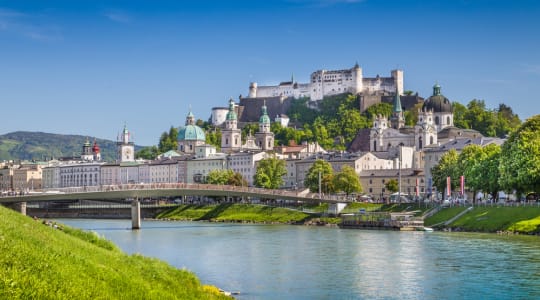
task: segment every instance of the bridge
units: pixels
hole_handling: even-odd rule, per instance
[[[51,189],[19,195],[0,197],[0,204],[16,204],[21,213],[26,214],[26,203],[33,202],[48,202],[68,200],[88,200],[109,202],[114,201],[131,201],[131,217],[133,229],[139,229],[141,223],[140,200],[147,198],[160,197],[201,196],[232,197],[246,197],[264,199],[277,199],[304,202],[316,202],[336,203],[351,202],[345,196],[329,195],[322,195],[297,191],[265,189],[261,188],[223,185],[173,183],[154,183],[150,184],[130,184],[75,187]]]

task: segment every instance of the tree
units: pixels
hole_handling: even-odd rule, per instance
[[[160,153],[164,153],[170,150],[176,150],[177,148],[178,129],[172,126],[171,126],[168,133],[167,132],[163,132],[160,138],[158,146]]]
[[[509,139],[502,145],[499,169],[500,174],[499,179],[499,183],[503,189],[508,191],[515,190],[520,194],[524,192],[538,192],[540,189],[540,115],[535,115],[524,122],[515,132],[511,133]]]
[[[205,136],[206,134],[206,143],[214,146],[218,149],[222,148],[221,147],[221,137],[222,135],[221,130],[218,126],[218,128],[215,128],[207,130]]]
[[[341,191],[345,192],[347,196],[352,193],[362,192],[362,187],[358,176],[353,168],[347,165],[345,165],[334,177],[333,184],[334,182],[334,187],[336,191]]]
[[[479,163],[477,173],[480,178],[480,182],[482,189],[492,195],[493,199],[498,198],[498,193],[501,189],[499,182],[500,174],[499,167],[501,159],[501,146],[494,144],[489,144],[482,149],[483,154],[481,159]]]
[[[205,182],[209,184],[214,184],[223,185],[228,184],[229,179],[234,173],[232,170],[228,169],[224,170],[222,169],[214,169],[209,172],[206,178]]]
[[[453,113],[453,118],[454,126],[459,127],[457,128],[469,129],[470,127],[469,121],[465,118],[467,118],[467,107],[462,104],[458,102],[454,102],[452,103]]]
[[[394,179],[390,179],[385,183],[385,187],[390,193],[394,193],[398,191],[399,191],[399,184],[398,180]]]
[[[312,165],[308,171],[304,181],[304,186],[310,189],[310,191],[315,193],[319,191],[319,184],[321,182],[321,188],[322,192],[327,193],[331,191],[328,183],[333,182],[333,177],[334,175],[332,167],[327,161],[321,159],[317,159]],[[319,178],[322,180],[319,182]]]
[[[237,172],[232,172],[234,173],[230,176],[229,177],[227,183],[228,185],[239,186],[243,186],[247,187],[248,186],[248,182],[247,181],[241,174]]]
[[[447,177],[451,177],[451,191],[459,184],[459,178],[460,174],[458,164],[458,152],[454,149],[449,150],[449,151],[442,155],[440,160],[438,164],[432,168],[433,185],[435,185],[439,191],[444,191],[447,185]]]
[[[156,158],[159,154],[159,150],[158,150],[157,146],[151,146],[143,148],[141,150],[137,151],[135,156],[137,159],[141,158],[143,159],[152,160]]]
[[[483,189],[485,183],[483,179],[482,169],[480,165],[483,158],[483,150],[481,146],[477,145],[467,145],[458,156],[458,162],[459,168],[462,172],[461,175],[465,176],[465,181],[467,188],[473,191],[473,195],[476,195],[478,191]]]
[[[205,182],[209,184],[231,185],[236,186],[248,186],[248,182],[245,180],[241,174],[232,170],[228,169],[223,170],[219,169],[214,170],[210,171],[207,177]]]
[[[263,159],[258,162],[257,169],[254,178],[254,184],[258,187],[270,189],[276,189],[280,187],[283,183],[283,176],[287,174],[286,166],[285,165],[285,161],[278,158],[274,156],[267,158]]]

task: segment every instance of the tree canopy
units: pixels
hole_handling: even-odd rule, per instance
[[[524,122],[516,131],[512,133],[508,139],[503,145],[501,151],[499,184],[507,191],[516,190],[520,193],[540,190],[540,115],[535,115]]]
[[[351,193],[355,193],[362,192],[362,188],[359,177],[351,166],[346,165],[342,167],[341,171],[337,173],[334,177],[334,187],[337,192],[341,191],[346,193],[346,195],[350,195]]]
[[[254,184],[258,187],[269,189],[278,189],[283,183],[283,176],[287,174],[286,166],[285,165],[285,161],[278,158],[274,156],[267,158],[263,159],[258,162],[257,169],[254,178]]]
[[[321,159],[317,159],[312,165],[309,169],[307,174],[304,180],[304,186],[310,189],[310,191],[315,193],[319,191],[319,175],[320,173],[321,187],[321,192],[328,193],[333,191],[333,179],[334,173],[332,167],[329,162]]]

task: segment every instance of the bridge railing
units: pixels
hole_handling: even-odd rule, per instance
[[[122,191],[145,190],[174,189],[197,190],[202,191],[206,190],[217,191],[228,191],[255,194],[264,197],[264,195],[273,196],[271,197],[280,196],[302,199],[319,199],[329,201],[338,201],[349,202],[353,200],[341,195],[320,195],[317,193],[302,193],[298,191],[275,189],[267,189],[255,187],[224,185],[187,183],[139,183],[137,184],[125,184],[109,185],[87,186],[43,189],[41,192],[32,193],[38,195],[51,194],[63,194],[84,193],[105,192]],[[29,196],[27,194],[22,196]]]

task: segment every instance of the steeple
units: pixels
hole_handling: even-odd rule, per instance
[[[226,120],[237,120],[237,116],[236,113],[234,109],[234,100],[231,98],[230,97],[229,104],[229,110],[226,116]]]
[[[193,114],[191,109],[191,105],[190,104],[189,111],[189,112],[187,116],[186,115],[186,120],[185,124],[186,126],[189,125],[194,125],[195,123],[195,119],[194,114]]]
[[[433,87],[433,96],[441,95],[441,87],[437,82]]]
[[[267,110],[266,102],[264,99],[263,105],[261,108],[261,116],[259,120],[259,132],[269,132],[270,130],[270,119],[268,115]]]
[[[396,113],[402,112],[402,106],[401,104],[399,92],[396,87],[396,93],[394,98],[393,107],[393,112]]]
[[[397,88],[396,89],[393,106],[393,111],[391,119],[392,126],[394,129],[398,129],[404,127],[405,123],[399,92]]]

